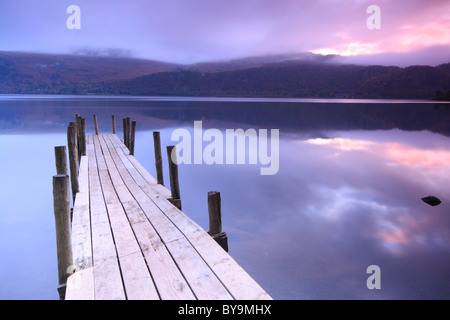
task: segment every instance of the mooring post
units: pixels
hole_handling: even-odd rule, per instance
[[[123,118],[123,142],[126,147],[126,118]]]
[[[71,122],[67,130],[68,149],[69,157],[70,176],[71,182],[73,199],[75,196],[79,191],[78,174],[79,166],[77,148],[76,130],[75,123]]]
[[[75,115],[76,139],[77,137],[77,158],[79,162],[80,160],[82,151],[81,150],[82,146],[81,145],[81,118],[79,114],[77,112]]]
[[[81,155],[84,156],[86,155],[87,146],[86,145],[86,120],[85,118],[81,118]]]
[[[94,113],[93,118],[94,118],[95,132],[96,135],[99,135],[98,125],[97,118],[97,117]]]
[[[115,117],[116,116],[112,115],[112,133],[115,134],[116,134],[116,130]]]
[[[178,165],[176,159],[176,147],[174,146],[167,146],[167,153],[169,165],[170,186],[171,188],[172,202],[177,208],[181,210],[181,204],[179,184],[178,175]]]
[[[157,183],[163,185],[164,185],[163,172],[161,149],[160,132],[153,132],[154,145],[155,161],[156,170],[157,176]]]
[[[80,136],[80,122],[81,118],[79,114],[77,114],[79,113],[75,114],[75,122],[77,130],[77,137],[79,140]]]
[[[65,296],[67,278],[70,274],[68,272],[73,263],[71,241],[70,218],[70,203],[69,176],[66,174],[62,174],[53,176],[53,192],[54,210],[56,234],[57,246],[58,274],[58,280],[59,284],[58,289],[59,295],[61,300],[64,300]]]
[[[130,155],[134,155],[135,141],[136,122],[137,121],[132,121],[131,124],[130,141],[129,153]]]
[[[228,242],[226,233],[222,231],[221,208],[221,199],[220,192],[214,191],[209,191],[208,194],[208,202],[209,224],[209,230],[208,232],[213,238],[224,250],[228,252]]]
[[[130,141],[131,131],[130,133],[131,127],[131,120],[128,116],[126,119],[126,141],[125,145],[130,151]]]
[[[75,120],[76,132],[78,144],[78,156],[80,159],[81,151],[80,139],[81,133],[81,125],[80,121],[81,119],[79,114],[77,112],[75,115]]]
[[[67,175],[68,173],[67,161],[66,150],[66,146],[58,146],[54,148],[55,150],[55,157],[56,171],[58,175]]]

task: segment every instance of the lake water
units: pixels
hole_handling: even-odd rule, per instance
[[[223,132],[227,129],[280,129],[279,170],[276,175],[260,176],[261,165],[179,165],[182,209],[203,228],[208,229],[207,191],[220,190],[222,198],[223,230],[228,233],[230,254],[276,299],[450,299],[450,293],[450,144],[450,108],[446,104],[406,101],[369,101],[277,99],[154,98],[134,97],[0,96],[0,253],[0,299],[57,299],[57,265],[51,182],[55,171],[53,147],[66,144],[66,128],[76,113],[87,118],[87,132],[94,133],[92,114],[98,115],[100,133],[111,133],[111,114],[116,116],[118,136],[122,138],[121,119],[128,116],[137,121],[135,157],[155,176],[152,131],[160,131],[163,146],[177,143],[170,140],[175,129],[184,128],[192,132],[195,120],[202,120],[203,130],[214,128]],[[370,265],[380,266],[381,290],[368,290],[366,281],[370,275],[365,272]],[[443,200],[441,205],[432,208],[420,199],[431,194]],[[165,182],[169,181],[165,156]]]

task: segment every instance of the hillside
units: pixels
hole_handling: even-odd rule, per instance
[[[306,64],[291,62],[271,64],[256,68],[221,72],[211,72],[185,71],[160,73],[127,80],[106,82],[102,88],[97,88],[97,92],[113,94],[202,96],[234,96],[287,97],[350,98],[433,99],[438,90],[445,92],[450,89],[450,73],[442,69],[422,66],[417,66],[405,68],[392,67],[318,64]]]
[[[0,51],[0,93],[70,93],[77,87],[84,86],[88,86],[89,84],[118,79],[128,79],[160,72],[177,70],[177,65],[155,61],[124,58],[66,55],[36,54],[31,53],[3,52]]]
[[[335,57],[306,54],[294,56],[284,55],[249,58],[217,63],[203,63],[192,65],[178,65],[160,62],[125,58],[48,55],[0,52],[0,93],[92,94],[135,95],[204,96],[286,97],[356,98],[429,99],[435,98],[438,92],[439,99],[444,100],[450,88],[450,63],[436,67],[424,66],[396,67],[347,65],[337,64]]]

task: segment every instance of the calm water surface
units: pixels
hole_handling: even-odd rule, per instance
[[[51,179],[55,172],[53,147],[66,144],[66,128],[76,112],[87,118],[88,133],[93,133],[92,115],[97,113],[101,132],[111,133],[110,116],[115,114],[121,138],[121,119],[127,115],[137,121],[136,158],[155,176],[152,131],[160,131],[163,145],[175,144],[169,139],[176,128],[192,129],[194,120],[203,120],[203,129],[216,128],[223,132],[227,129],[280,129],[280,169],[276,176],[260,176],[260,165],[181,165],[179,169],[183,210],[204,228],[208,228],[207,191],[220,190],[222,197],[223,228],[228,234],[231,255],[276,299],[450,299],[450,293],[450,166],[450,108],[444,104],[404,101],[370,101],[254,99],[103,97],[0,96],[0,253],[0,299],[57,299],[56,245],[52,201]],[[368,290],[366,268],[377,264],[381,269],[381,290]],[[431,208],[420,199],[430,195],[438,196],[443,204]],[[165,165],[165,181],[169,181]]]

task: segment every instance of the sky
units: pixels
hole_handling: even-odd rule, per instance
[[[54,53],[80,53],[120,55],[180,63],[191,63],[205,61],[226,60],[252,56],[305,52],[342,55],[352,62],[402,65],[407,64],[422,64],[435,65],[450,61],[450,1],[446,0],[278,0],[137,0],[130,1],[116,0],[39,0],[1,0],[0,5],[0,50]],[[68,29],[67,23],[73,12],[67,13],[67,7],[77,5],[80,9],[80,29]],[[376,5],[380,8],[379,29],[369,29],[367,23],[373,13],[366,13],[370,5]]]

